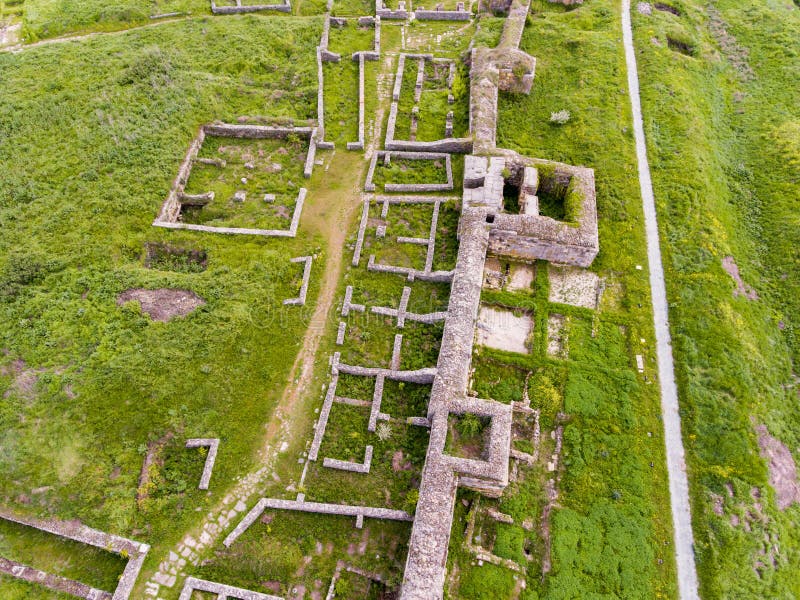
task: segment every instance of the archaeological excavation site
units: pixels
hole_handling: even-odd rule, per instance
[[[800,57],[800,7],[791,0],[766,7],[756,0],[670,0],[670,4],[614,0],[284,0],[0,0],[0,381],[0,600],[488,600],[800,598],[800,386],[798,227],[787,226],[800,210],[800,91],[784,81]]]

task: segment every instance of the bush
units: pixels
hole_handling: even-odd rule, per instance
[[[9,258],[0,275],[0,299],[6,299],[15,297],[25,286],[35,283],[41,279],[48,270],[48,265],[43,261],[26,254],[13,254]]]
[[[551,113],[550,122],[557,125],[563,125],[567,123],[570,119],[571,115],[568,110],[563,109],[556,112]]]

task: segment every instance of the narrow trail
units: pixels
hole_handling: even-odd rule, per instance
[[[630,0],[622,0],[622,23],[629,92],[632,106],[634,132],[640,184],[646,230],[649,273],[654,319],[660,388],[670,492],[679,593],[681,600],[691,600],[699,598],[698,581],[695,563],[688,484],[680,420],[677,387],[675,381],[671,340],[669,328],[667,299],[660,245],[654,196],[645,142],[637,68],[633,41],[630,12]]]
[[[165,24],[183,21],[192,19],[203,15],[189,15],[178,17],[161,19],[153,22],[114,31],[91,32],[87,33],[47,39],[29,44],[16,44],[4,47],[0,47],[0,52],[18,53],[29,49],[74,41],[78,41],[90,39],[97,37],[102,37],[120,35],[133,31],[161,26]]]
[[[359,188],[367,164],[359,159],[356,169],[352,167],[353,157],[335,151],[327,164],[326,176],[348,182],[342,187],[331,185],[317,188],[314,192],[314,200],[306,205],[301,221],[301,231],[323,235],[326,241],[326,262],[320,291],[300,349],[288,377],[288,383],[269,421],[259,452],[259,469],[245,475],[229,488],[224,496],[206,516],[200,524],[184,535],[178,545],[164,557],[157,570],[144,585],[144,594],[157,599],[162,587],[172,588],[186,576],[187,563],[197,565],[202,555],[215,545],[230,524],[234,523],[247,509],[252,497],[263,492],[265,483],[271,479],[276,457],[282,444],[297,438],[296,420],[292,418],[298,404],[310,393],[316,357],[334,303],[342,266],[343,253],[349,224],[361,203]]]
[[[314,312],[309,322],[301,350],[297,356],[289,376],[290,383],[286,387],[268,427],[266,443],[270,444],[285,418],[290,417],[296,403],[307,389],[313,376],[314,362],[334,300],[342,267],[343,250],[349,225],[354,213],[361,205],[359,187],[365,166],[362,163],[356,176],[352,178],[349,190],[345,191],[328,188],[316,191],[316,200],[303,217],[323,226],[318,230],[328,241],[324,276]],[[338,171],[337,158],[344,157],[334,155],[331,160],[329,171]],[[330,213],[335,206],[335,215]],[[351,203],[345,200],[352,199]]]

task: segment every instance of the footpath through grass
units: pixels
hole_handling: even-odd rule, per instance
[[[534,324],[530,356],[478,348],[474,383],[477,393],[503,401],[520,401],[528,372],[531,407],[541,409],[540,459],[531,467],[520,465],[517,482],[511,484],[500,501],[479,501],[514,517],[515,525],[501,524],[477,511],[473,493],[463,493],[461,498],[472,502],[469,510],[459,502],[449,550],[455,573],[448,590],[450,598],[663,598],[676,596],[671,522],[656,371],[647,271],[636,266],[646,264],[645,244],[617,1],[596,0],[571,11],[543,2],[534,2],[521,47],[538,58],[536,78],[530,97],[501,94],[498,145],[515,149],[524,154],[594,168],[596,178],[601,250],[591,269],[604,279],[606,288],[598,311],[549,302],[548,265],[540,264],[531,290],[483,292],[483,302],[532,315]],[[475,517],[474,542],[519,565],[523,573],[492,565],[477,566],[475,556],[463,546],[468,521]],[[555,314],[564,317],[565,359],[548,353],[548,318]],[[555,473],[547,467],[557,446],[552,436],[559,425],[563,427],[563,447]],[[548,519],[542,518],[551,484],[559,493]],[[551,112],[569,110],[571,117],[564,126],[551,123]],[[515,417],[515,426],[532,439],[532,426]],[[645,373],[637,373],[635,355],[643,355]],[[534,445],[520,441],[514,448],[530,453]],[[521,524],[534,523],[532,531]]]

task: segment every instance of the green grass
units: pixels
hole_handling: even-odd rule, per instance
[[[113,0],[25,0],[24,9],[23,36],[27,42],[70,34],[78,34],[97,31],[114,31],[151,22],[149,16],[175,12],[197,15],[210,14],[210,0],[125,0],[121,2]]]
[[[311,234],[295,240],[268,240],[164,231],[151,226],[198,126],[216,119],[234,121],[241,114],[265,114],[306,118],[314,114],[315,80],[313,50],[320,33],[320,21],[234,17],[192,20],[134,32],[0,56],[0,111],[0,166],[8,176],[0,179],[0,218],[4,231],[0,247],[0,345],[3,349],[0,415],[0,494],[19,510],[82,519],[86,524],[155,544],[149,560],[157,561],[217,498],[229,481],[253,468],[263,429],[281,393],[305,328],[310,309],[282,306],[282,300],[296,295],[297,266],[289,264],[289,257],[320,252],[320,241]],[[192,289],[207,303],[189,316],[167,323],[153,323],[133,305],[117,306],[116,295],[132,287]],[[208,253],[207,270],[146,268],[142,262],[146,242],[161,242]],[[135,496],[147,443],[172,432],[175,444],[164,449],[160,478],[150,500],[137,507]],[[220,448],[209,495],[196,489],[202,462],[181,445],[187,437],[221,437]],[[313,307],[326,258],[320,253],[313,270],[308,307]],[[295,57],[292,75],[273,68],[289,55]],[[282,94],[289,76],[297,82],[291,94]],[[232,39],[241,54],[230,54]],[[31,489],[51,488],[33,496]]]
[[[393,158],[388,166],[381,159],[377,162],[373,180],[377,187],[388,183],[395,184],[407,184],[418,183],[429,184],[434,183],[439,184],[447,182],[445,163],[444,159],[428,160],[417,160]]]
[[[531,406],[541,410],[542,445],[538,464],[521,468],[519,482],[511,484],[499,503],[499,510],[513,516],[518,526],[525,518],[539,524],[546,495],[543,484],[554,475],[545,468],[555,447],[550,434],[558,424],[565,429],[560,459],[557,506],[550,515],[550,571],[543,576],[541,558],[547,547],[538,527],[522,536],[515,528],[495,526],[487,541],[496,553],[520,561],[520,545],[532,548],[532,560],[523,560],[527,586],[521,598],[579,598],[594,597],[647,598],[675,596],[675,573],[670,544],[671,528],[658,389],[651,384],[654,372],[647,275],[634,266],[646,264],[644,232],[631,130],[617,2],[599,0],[569,11],[543,2],[535,3],[521,46],[537,58],[537,72],[531,96],[501,94],[497,145],[513,148],[527,155],[595,168],[601,251],[592,267],[616,293],[599,312],[548,303],[547,269],[539,268],[532,292],[486,291],[481,301],[532,311],[535,322],[531,355],[521,355],[480,348],[475,357],[474,389],[482,396],[496,397],[501,401],[521,401],[523,381],[528,371]],[[513,581],[497,582],[494,594],[484,590],[483,578],[492,577],[497,568],[475,567],[462,545],[464,520],[455,521],[450,553],[462,581],[449,590],[449,597],[501,598],[513,588]],[[559,361],[546,355],[548,314],[566,315],[568,359]],[[573,118],[561,128],[550,124],[550,113],[568,109]],[[644,354],[647,378],[635,372],[634,353]],[[523,451],[530,450],[531,423],[517,423],[527,431]]]
[[[99,589],[113,592],[127,561],[118,555],[90,546],[62,538],[13,522],[0,519],[0,556],[49,573],[72,579]]]
[[[796,9],[787,4],[719,1],[708,4],[684,0],[678,4],[682,17],[657,11],[652,17],[634,16],[646,132],[660,222],[693,507],[693,522],[702,596],[709,598],[793,597],[800,594],[796,577],[799,567],[796,505],[783,512],[777,510],[764,461],[759,456],[753,424],[762,423],[791,450],[797,463],[799,412],[794,378],[800,353],[797,333],[799,225],[797,221],[799,92],[796,83],[797,58],[800,53],[800,19]],[[757,290],[758,301],[733,296],[735,284],[720,263],[725,256],[733,256],[744,282]],[[751,488],[761,489],[764,518],[745,531],[744,525],[734,526],[730,516],[756,510]],[[695,50],[690,58],[664,44],[668,36],[690,40]],[[768,537],[778,549],[775,564],[758,565]],[[713,512],[714,493],[723,499],[723,515]]]

